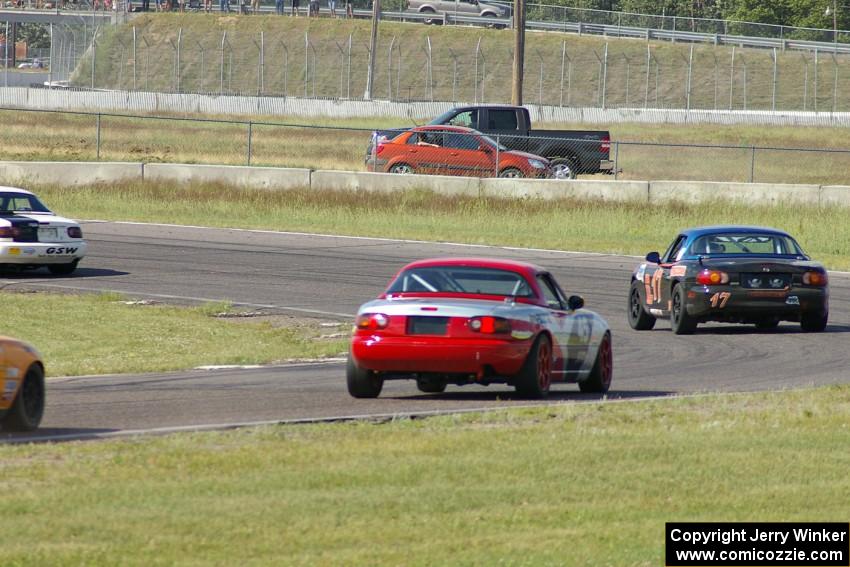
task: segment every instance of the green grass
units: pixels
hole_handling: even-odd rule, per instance
[[[185,369],[205,365],[270,363],[294,359],[334,356],[346,350],[346,340],[321,338],[319,323],[297,324],[293,321],[273,322],[218,318],[218,314],[235,312],[228,303],[213,303],[192,307],[158,305],[128,304],[127,299],[117,294],[87,295],[71,295],[5,292],[2,296],[4,310],[3,333],[33,343],[44,357],[49,376],[152,372]]]
[[[273,16],[244,17],[195,14],[144,14],[123,25],[111,27],[98,43],[94,87],[114,89],[177,92],[176,53],[178,30],[182,30],[179,88],[182,92],[236,93],[333,98],[360,98],[365,90],[370,24],[367,20],[284,18]],[[605,106],[615,107],[686,108],[690,45],[544,32],[528,32],[526,41],[525,102],[580,107],[602,106],[600,61],[608,44]],[[433,100],[509,102],[513,35],[510,30],[404,24],[382,21],[378,39],[374,96],[378,98],[429,100],[432,95],[428,87],[425,49],[431,39]],[[737,49],[734,70],[731,46],[695,45],[689,108],[729,109],[745,109],[771,109],[773,105],[773,51],[765,49]],[[850,102],[843,94],[850,84],[846,60],[837,58],[838,82],[834,85],[835,64],[828,55],[820,55],[816,73],[814,55],[798,51],[778,51],[776,109],[785,110],[846,111]],[[74,85],[91,86],[91,57],[84,56],[73,78]],[[572,62],[571,70],[565,66],[563,85],[561,75],[563,49]],[[264,44],[264,66],[258,70],[261,31]],[[352,41],[350,85],[348,81],[348,38]],[[653,55],[647,73],[647,45]],[[132,52],[134,27],[136,31],[136,58]],[[475,63],[479,40],[481,58]],[[392,64],[389,59],[391,43],[393,47]]]
[[[251,129],[251,165],[363,171],[365,151],[371,131],[375,128],[411,125],[409,119],[351,119],[334,121],[320,118],[254,116],[230,117],[125,116],[101,115],[99,152],[96,115],[0,109],[0,139],[4,160],[166,162],[245,165],[248,161],[248,119],[253,122]],[[616,157],[621,179],[747,181],[789,183],[847,184],[845,172],[850,168],[850,150],[835,152],[756,150],[754,163],[751,146],[766,148],[805,148],[820,150],[846,147],[842,129],[819,127],[763,127],[747,126],[614,124],[609,126],[543,123],[542,128],[610,129],[613,140],[611,159]],[[719,145],[725,148],[684,148],[676,145]],[[598,179],[610,180],[610,176],[596,175]]]
[[[773,226],[790,231],[809,254],[832,269],[850,270],[850,230],[844,209],[789,205],[750,207],[721,201],[696,205],[677,203],[662,205],[565,200],[561,201],[489,199],[438,196],[424,190],[393,194],[297,190],[279,191],[240,189],[214,184],[160,184],[136,182],[75,188],[51,186],[32,187],[52,209],[76,218],[123,220],[398,238],[643,255],[652,250],[664,250],[680,228],[710,224],[751,224]]]
[[[98,566],[233,565],[247,566],[280,565],[581,565],[654,566],[663,564],[665,521],[819,521],[846,516],[846,495],[850,489],[847,416],[850,411],[850,389],[844,386],[812,390],[614,404],[574,405],[391,422],[256,428],[222,433],[197,433],[145,439],[29,446],[0,446],[0,486],[5,492],[0,537],[4,565]]]

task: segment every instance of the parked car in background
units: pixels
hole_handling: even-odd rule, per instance
[[[548,160],[537,155],[511,150],[497,143],[491,138],[470,128],[446,126],[420,126],[398,134],[392,139],[378,139],[374,146],[371,145],[365,158],[368,171],[407,174],[413,173],[489,177],[521,177],[544,178],[550,176],[550,165]]]
[[[821,264],[811,260],[789,234],[777,229],[749,226],[713,226],[683,230],[674,239],[663,256],[651,251],[632,274],[628,303],[628,322],[634,330],[651,330],[658,318],[669,318],[673,332],[680,335],[693,333],[700,323],[711,321],[752,324],[761,329],[773,329],[782,321],[797,321],[804,332],[821,332],[827,327],[829,290],[827,272]]]
[[[382,295],[358,308],[347,367],[348,392],[355,398],[376,398],[387,380],[414,379],[421,392],[442,393],[448,385],[505,383],[514,387],[520,395],[535,398],[546,398],[552,383],[577,383],[582,392],[604,393],[610,389],[613,373],[611,333],[606,320],[592,311],[584,309],[584,300],[578,295],[567,296],[549,272],[538,266],[518,261],[480,258],[437,258],[416,261],[401,269]]]
[[[33,193],[20,188],[0,186],[0,270],[16,272],[28,269],[47,267],[50,272],[57,275],[69,275],[75,270],[79,262],[85,255],[87,248],[80,225],[73,220],[56,215],[45,206]]]
[[[432,14],[436,15],[446,13],[454,15],[477,16],[492,18],[506,18],[511,16],[511,10],[506,6],[479,0],[408,0],[408,10],[426,14]],[[425,19],[426,24],[439,23],[443,20],[436,18]],[[503,25],[494,25],[494,27],[503,27]]]
[[[30,431],[36,429],[41,422],[45,406],[45,372],[41,357],[34,347],[20,340],[8,337],[0,337],[0,352],[3,358],[4,372],[0,377],[0,428],[4,431]]]
[[[529,112],[525,107],[502,105],[474,105],[454,108],[433,119],[428,125],[447,125],[468,127],[488,135],[509,149],[528,152],[544,157],[550,161],[552,169],[552,177],[556,179],[573,179],[580,174],[613,173],[614,164],[610,159],[610,135],[608,131],[562,130],[532,129]],[[392,137],[406,128],[377,131],[379,136]]]

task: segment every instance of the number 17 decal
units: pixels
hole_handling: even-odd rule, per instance
[[[725,307],[728,301],[731,296],[731,292],[717,292],[711,296],[710,301],[711,307],[715,308],[719,307],[721,309]]]

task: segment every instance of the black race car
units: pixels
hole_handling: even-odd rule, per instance
[[[673,332],[680,335],[693,333],[699,323],[710,321],[752,324],[761,329],[775,328],[781,321],[798,321],[805,332],[819,332],[826,328],[828,317],[828,277],[824,267],[810,259],[790,235],[780,230],[748,226],[712,226],[683,230],[675,238],[663,256],[656,252],[650,252],[632,274],[628,303],[628,318],[631,328],[638,330],[652,330],[657,318],[669,318]]]

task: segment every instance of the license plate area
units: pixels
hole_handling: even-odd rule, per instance
[[[411,316],[407,318],[407,327],[406,331],[408,335],[447,335],[449,317],[420,316]]]
[[[39,241],[43,242],[47,242],[54,241],[58,238],[58,228],[38,228],[38,237]]]
[[[789,289],[791,281],[791,274],[765,273],[745,273],[741,275],[741,283],[742,287],[750,289],[779,290]]]

